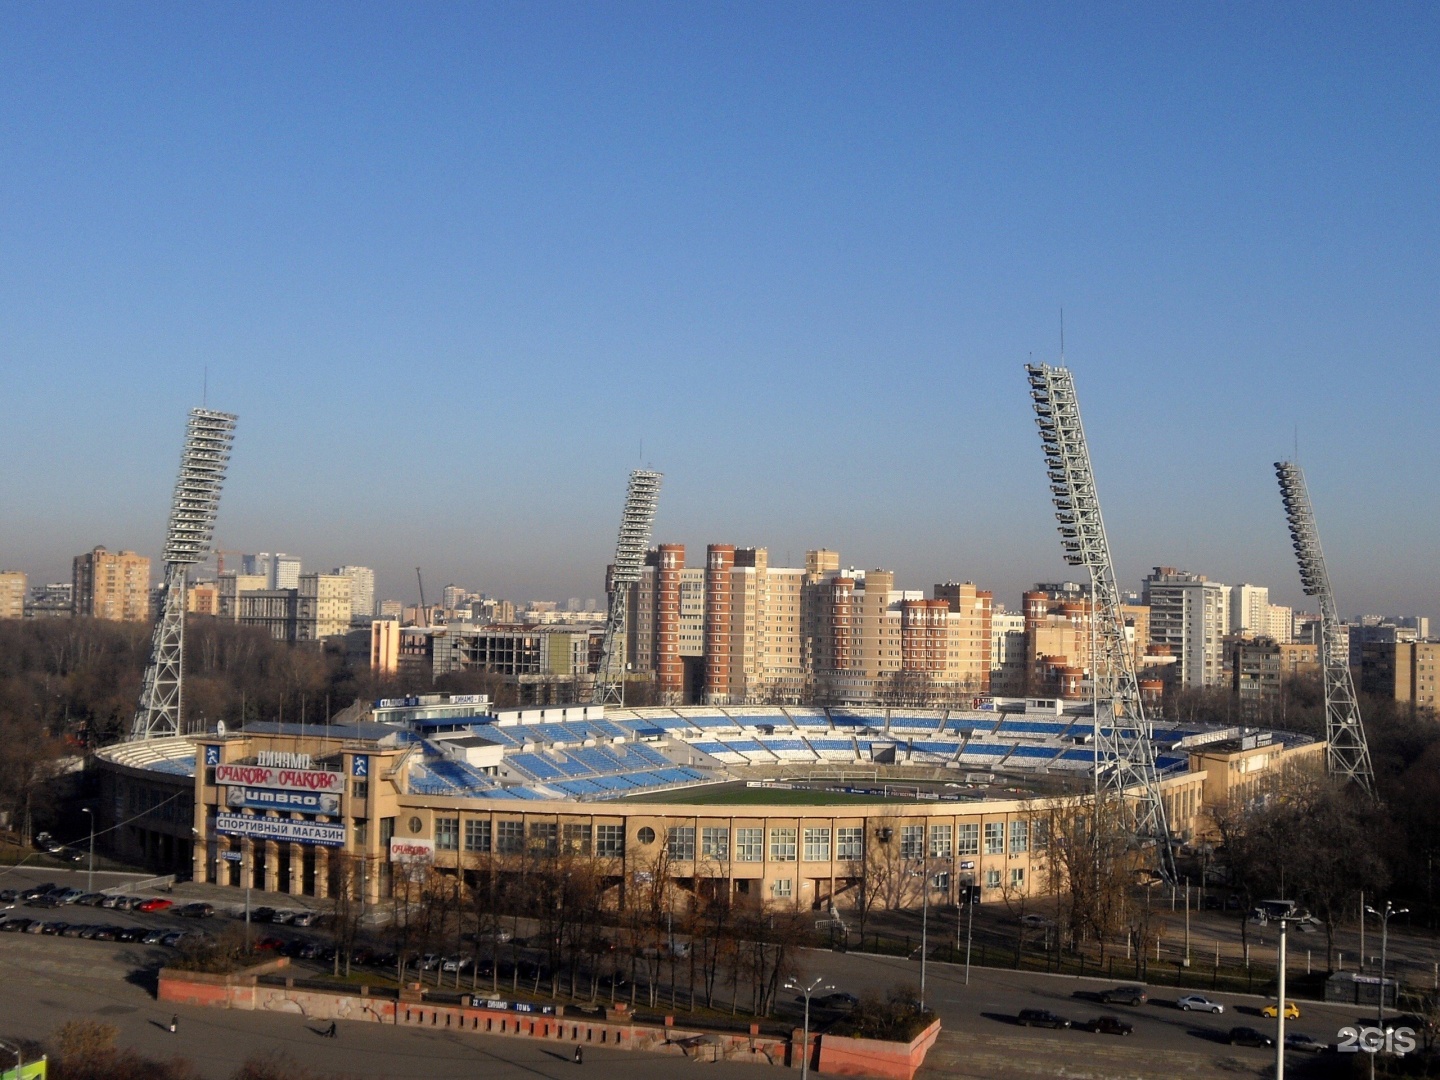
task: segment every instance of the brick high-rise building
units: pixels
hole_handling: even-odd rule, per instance
[[[18,571],[0,572],[0,619],[18,619],[24,617],[24,605],[27,588],[27,575]]]
[[[150,559],[131,551],[110,552],[102,546],[73,559],[73,611],[75,615],[121,621],[147,622],[150,617]]]

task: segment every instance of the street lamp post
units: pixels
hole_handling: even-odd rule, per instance
[[[88,816],[90,821],[89,854],[87,877],[87,893],[93,893],[95,822],[94,809],[86,807],[81,810]]]
[[[1287,930],[1289,915],[1279,917],[1280,928],[1279,937],[1277,991],[1277,1024],[1275,1080],[1284,1080],[1285,1060],[1286,958]]]
[[[788,980],[785,985],[787,989],[800,991],[804,997],[804,1014],[802,1044],[802,1067],[801,1080],[808,1080],[808,1066],[810,1055],[808,1034],[809,1026],[811,996],[816,989],[834,990],[834,986],[827,984],[822,985],[824,977],[817,977],[807,986]]]
[[[1388,940],[1388,923],[1391,917],[1396,915],[1407,914],[1409,909],[1395,909],[1391,901],[1386,901],[1383,912],[1371,907],[1364,909],[1382,920],[1382,945],[1377,1005],[1377,1024],[1384,1031],[1385,980]]]

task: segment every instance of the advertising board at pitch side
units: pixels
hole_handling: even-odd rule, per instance
[[[344,773],[321,770],[294,769],[232,763],[216,765],[215,778],[217,784],[257,788],[272,788],[301,791],[339,793],[344,791],[345,779]]]

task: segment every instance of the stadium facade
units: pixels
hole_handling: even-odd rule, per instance
[[[954,902],[962,885],[979,885],[987,902],[1046,891],[1044,818],[1058,803],[1090,799],[1096,733],[1088,712],[1051,699],[991,701],[972,711],[686,707],[621,710],[582,705],[494,712],[480,699],[432,695],[377,702],[353,722],[322,727],[259,723],[240,732],[159,739],[107,747],[96,754],[116,853],[154,868],[224,885],[325,898],[346,859],[373,904],[391,896],[396,875],[419,862],[453,874],[485,869],[519,873],[535,858],[587,858],[614,893],[663,873],[677,889],[696,895],[732,894],[844,911],[876,876],[913,882],[887,891],[893,902],[917,903],[925,881],[933,902]],[[1161,793],[1177,839],[1204,833],[1206,807],[1259,796],[1266,779],[1295,764],[1322,764],[1325,744],[1295,733],[1156,724]]]

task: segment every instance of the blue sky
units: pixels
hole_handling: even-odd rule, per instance
[[[973,578],[1013,606],[1026,583],[1063,576],[1021,365],[1057,359],[1061,307],[1121,578],[1130,586],[1155,562],[1270,585],[1279,600],[1300,601],[1270,464],[1299,442],[1343,610],[1440,613],[1440,497],[1430,474],[1440,341],[1440,9],[1433,5],[257,4],[205,6],[119,3],[0,7],[0,535],[0,565],[66,579],[70,555],[98,543],[158,553],[183,423],[208,371],[210,403],[242,417],[219,530],[225,548],[298,552],[309,567],[374,564],[382,594],[412,596],[415,564],[438,586],[448,580],[515,598],[598,595],[627,471],[642,460],[666,472],[657,538],[767,545],[780,563],[818,545],[839,548],[847,563],[895,568],[907,588]]]

